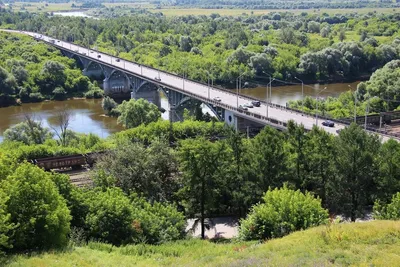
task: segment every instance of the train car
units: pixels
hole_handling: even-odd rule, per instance
[[[73,155],[56,157],[42,158],[33,160],[33,163],[42,168],[46,170],[47,170],[72,167],[74,169],[81,168],[83,164],[84,166],[86,163],[86,158],[84,155],[80,154],[77,154]]]
[[[93,167],[94,164],[98,159],[100,157],[106,153],[108,152],[106,151],[102,151],[98,152],[93,152],[85,154],[86,162],[90,167]]]

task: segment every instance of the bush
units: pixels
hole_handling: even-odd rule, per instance
[[[3,182],[1,186],[5,194],[9,198],[6,204],[5,212],[10,214],[10,222],[17,226],[9,238],[12,249],[18,251],[23,250],[42,249],[56,247],[60,247],[66,244],[69,231],[71,216],[64,200],[60,195],[55,185],[51,179],[51,174],[43,171],[29,163],[23,163],[17,168],[13,174],[8,176]]]
[[[65,100],[66,96],[67,93],[63,87],[57,87],[53,90],[52,94],[53,92],[53,100]]]
[[[94,99],[102,98],[104,95],[104,91],[99,88],[96,88],[92,89],[88,91],[84,94],[85,98],[91,99],[95,98]]]
[[[251,240],[275,238],[284,236],[294,231],[304,229],[326,223],[328,218],[328,212],[321,207],[321,201],[315,198],[309,193],[304,194],[299,191],[296,191],[283,187],[284,188],[267,191],[263,198],[264,203],[253,206],[252,211],[248,214],[247,218],[242,220],[239,232],[239,238],[243,240]]]
[[[390,203],[386,205],[380,203],[379,201],[375,202],[373,210],[373,215],[375,219],[392,220],[399,220],[400,218],[400,192],[392,196],[392,198],[391,203]]]
[[[185,236],[186,221],[184,215],[176,210],[176,208],[170,205],[166,205],[156,202],[152,205],[141,198],[133,197],[132,203],[134,214],[133,226],[139,234],[138,239],[139,242],[143,240],[150,244],[158,244],[181,239]]]
[[[130,242],[135,234],[132,226],[133,218],[133,210],[129,200],[120,189],[114,188],[109,188],[104,192],[100,192],[95,190],[88,194],[87,202],[88,206],[88,214],[86,217],[85,223],[88,230],[88,237],[101,241],[117,245],[125,244]]]
[[[118,105],[113,99],[107,96],[102,100],[102,107],[106,114],[109,115],[110,115],[111,111],[117,107]]]
[[[36,93],[30,93],[29,95],[30,101],[35,103],[36,102],[40,102],[44,100],[44,98],[42,94],[38,92]]]

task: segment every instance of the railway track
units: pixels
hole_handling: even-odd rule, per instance
[[[86,168],[83,168],[79,170],[56,170],[56,172],[68,175],[72,184],[78,187],[91,187],[93,186],[93,182],[89,174],[90,169]]]

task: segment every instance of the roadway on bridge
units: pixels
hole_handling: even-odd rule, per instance
[[[9,32],[14,32],[26,34],[36,38],[41,37],[39,38],[51,44],[51,40],[55,40],[54,44],[72,52],[80,54],[107,65],[110,65],[144,78],[157,84],[163,84],[182,93],[186,92],[211,100],[217,97],[221,99],[221,103],[236,108],[240,105],[243,105],[253,100],[242,95],[237,98],[236,94],[228,92],[199,83],[186,80],[179,76],[154,69],[135,63],[121,59],[118,62],[116,58],[100,52],[73,44],[37,33],[13,31],[9,30]],[[290,120],[303,124],[306,129],[311,129],[316,123],[316,118],[313,116],[306,115],[292,111],[271,106],[267,107],[263,102],[260,107],[249,108],[248,112],[263,116],[267,116],[267,108],[268,110],[268,117],[283,122],[287,122]],[[318,126],[323,128],[326,131],[337,136],[337,130],[345,128],[347,125],[336,123],[334,128],[326,127],[322,125],[323,119],[318,119]],[[381,134],[383,141],[387,141],[388,137]]]

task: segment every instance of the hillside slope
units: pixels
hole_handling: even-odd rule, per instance
[[[99,243],[90,243],[86,246],[73,248],[64,252],[47,253],[30,257],[20,256],[10,259],[9,266],[162,266],[255,266],[329,266],[336,265],[341,266],[345,265],[368,266],[400,266],[400,221],[374,221],[369,223],[342,224],[318,227],[304,231],[297,232],[283,238],[269,241],[261,244],[256,242],[217,244],[208,241],[194,240],[186,240],[159,246],[141,245],[118,248]]]

